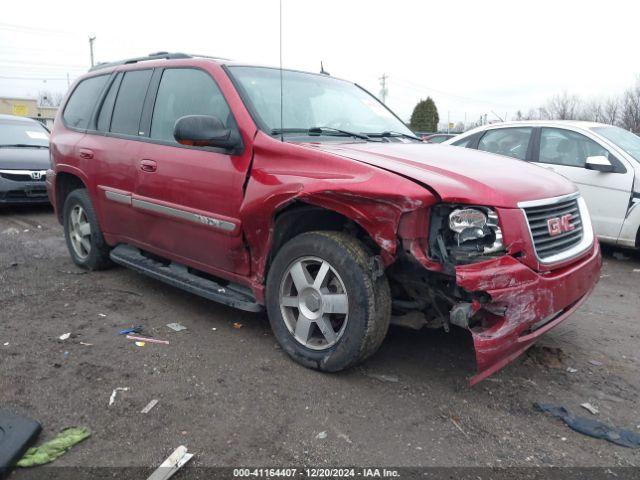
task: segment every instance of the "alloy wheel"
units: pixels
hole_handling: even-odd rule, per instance
[[[283,277],[280,288],[280,306],[282,315],[288,330],[301,345],[314,350],[322,350],[327,349],[335,345],[344,333],[348,318],[348,297],[346,289],[342,280],[337,272],[327,261],[317,257],[302,257],[291,263]]]
[[[91,227],[85,211],[81,205],[75,205],[71,211],[69,217],[69,235],[73,249],[76,255],[82,260],[86,259],[89,255],[91,251]]]

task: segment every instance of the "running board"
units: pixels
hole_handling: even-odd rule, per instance
[[[189,272],[186,266],[173,262],[166,265],[160,262],[142,255],[139,249],[129,245],[121,244],[114,248],[110,253],[111,260],[120,265],[127,267],[168,284],[182,289],[193,294],[230,306],[243,310],[253,312],[262,311],[263,307],[257,303],[250,290],[246,287],[236,284],[221,285],[212,280],[200,277]]]

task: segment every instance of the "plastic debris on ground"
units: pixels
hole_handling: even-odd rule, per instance
[[[71,427],[64,430],[53,439],[44,443],[37,447],[33,447],[27,450],[26,454],[18,461],[17,466],[24,468],[47,464],[55,460],[67,452],[70,448],[88,438],[91,434],[90,430],[85,427]]]
[[[108,406],[112,406],[114,404],[116,397],[117,393],[120,391],[127,391],[130,389],[127,387],[116,387],[112,392],[111,396],[110,397]]]
[[[233,324],[233,328],[238,329],[242,328],[243,326],[242,324],[238,322],[234,322]]]
[[[397,383],[399,380],[398,376],[383,374],[378,374],[366,373],[365,375],[371,378],[376,379],[383,382]]]
[[[60,340],[64,340],[63,341],[68,339],[69,337],[70,339],[71,333],[64,333],[66,334],[62,334],[59,338]]]
[[[131,335],[127,335],[126,338],[132,340],[149,343],[164,344],[168,345],[170,343],[167,341],[153,338],[136,336]]]
[[[10,343],[8,342],[6,342],[2,345],[7,346],[9,346]]]
[[[588,411],[594,415],[598,414],[599,412],[598,408],[588,402],[584,403],[583,402],[580,406]]]
[[[589,363],[594,366],[602,366],[603,364],[603,362],[596,360],[589,360]]]
[[[147,344],[145,342],[141,341],[137,341],[136,340],[135,345],[139,347],[143,347]]]
[[[561,419],[572,429],[578,432],[595,438],[607,440],[618,445],[630,448],[640,448],[640,434],[632,431],[610,426],[602,422],[583,417],[575,416],[570,413],[565,407],[557,405],[541,403],[535,403],[534,406],[541,411],[546,412]]]
[[[318,433],[316,437],[318,439],[325,439],[327,438],[327,434],[326,431],[321,431],[323,432]]]
[[[99,312],[98,316],[103,318],[107,316],[106,314],[100,313]]]
[[[187,330],[187,328],[179,323],[175,322],[177,323],[170,323],[166,325],[169,328],[177,332],[184,331],[182,330]]]
[[[124,335],[134,333],[138,333],[144,329],[143,325],[139,325],[137,326],[121,330],[119,332],[120,335]]]
[[[92,343],[80,342],[79,341],[80,345],[87,346],[93,346],[93,344]]]
[[[159,400],[158,399],[154,399],[150,401],[141,411],[142,414],[146,414],[158,404]]]
[[[179,446],[148,478],[147,480],[166,480],[170,478],[191,459],[194,455],[187,452],[187,448],[184,446]]]
[[[578,369],[571,367],[567,367],[566,371],[569,373],[574,373],[578,372]]]

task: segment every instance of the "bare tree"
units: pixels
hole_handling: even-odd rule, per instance
[[[603,108],[603,115],[604,117],[603,122],[611,125],[615,125],[619,122],[620,108],[620,101],[619,97],[611,96],[605,102]]]
[[[640,78],[636,81],[636,85],[626,90],[623,95],[620,116],[620,126],[635,133],[640,133]]]
[[[524,114],[519,110],[516,115],[516,119],[519,120],[529,121],[530,120],[536,120],[540,119],[540,109],[536,109],[530,108],[526,114]]]
[[[545,108],[546,114],[550,119],[569,120],[575,119],[579,116],[581,100],[577,95],[569,95],[566,91],[561,94],[553,96],[547,103]]]
[[[38,94],[38,105],[46,107],[58,107],[61,103],[63,98],[63,94],[59,92],[53,93],[49,91],[40,91]]]
[[[577,115],[578,119],[595,122],[602,123],[605,121],[605,102],[600,98],[592,98],[586,102],[580,111]]]

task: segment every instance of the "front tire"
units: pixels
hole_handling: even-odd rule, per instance
[[[106,243],[100,230],[90,198],[86,189],[78,189],[71,192],[65,200],[63,212],[63,222],[66,242],[71,258],[77,266],[89,270],[102,270],[112,265],[109,256],[110,248]]]
[[[390,290],[386,276],[374,275],[372,257],[363,244],[353,237],[339,232],[310,232],[295,237],[282,247],[275,258],[268,274],[266,298],[270,324],[280,345],[295,361],[309,368],[332,372],[346,369],[363,361],[378,349],[387,333],[391,312]]]

